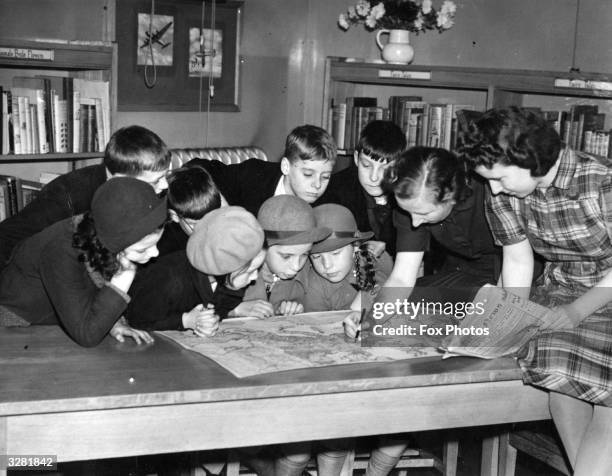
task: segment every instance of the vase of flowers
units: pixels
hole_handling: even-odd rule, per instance
[[[340,15],[337,24],[344,30],[348,30],[352,24],[363,24],[368,31],[379,30],[376,36],[377,43],[382,52],[383,59],[390,62],[408,64],[414,56],[414,51],[409,43],[409,32],[417,34],[430,30],[435,30],[440,33],[451,28],[454,24],[456,9],[455,3],[450,0],[444,0],[438,10],[434,6],[432,0],[359,0],[355,5],[349,6],[347,12]],[[381,42],[381,34],[389,33],[389,42],[383,46]]]

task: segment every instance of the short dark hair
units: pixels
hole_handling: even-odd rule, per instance
[[[442,202],[451,198],[458,202],[465,200],[471,193],[471,188],[469,187],[465,165],[457,158],[455,154],[445,149],[419,146],[410,148],[401,154],[386,170],[382,184],[383,188],[386,192],[395,194],[398,199],[409,199],[414,197],[424,188],[432,191],[437,202]]]
[[[168,207],[173,210],[181,217],[199,220],[208,212],[221,207],[221,195],[217,187],[209,173],[203,167],[193,165],[191,166],[186,166],[173,170],[168,177],[168,188],[167,193]]]
[[[328,160],[335,161],[337,154],[337,148],[333,139],[329,133],[322,128],[312,125],[304,125],[294,128],[287,137],[285,146],[284,155],[292,164],[298,160]]]
[[[532,111],[512,106],[506,109],[492,109],[487,111],[478,119],[469,125],[466,131],[459,135],[457,151],[460,158],[471,168],[482,166],[490,168],[496,164],[507,165],[512,165],[529,170],[534,177],[545,176],[557,161],[562,145],[561,139],[552,125],[542,116]]]
[[[132,125],[117,130],[111,137],[106,147],[104,157],[104,164],[111,174],[124,174],[130,176],[134,176],[146,171],[163,171],[169,168],[171,160],[171,154],[167,146],[159,136],[147,128],[136,125]]]
[[[391,121],[379,120],[374,120],[367,124],[361,132],[359,141],[356,147],[356,151],[363,154],[376,161],[386,163],[393,161],[405,150],[407,144],[405,135],[401,128]]]

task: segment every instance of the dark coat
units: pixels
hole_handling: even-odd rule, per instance
[[[192,159],[185,166],[201,166],[208,171],[230,205],[241,206],[256,216],[263,202],[273,196],[282,175],[279,163],[263,161],[259,159],[249,159],[241,163],[228,165],[216,160]]]

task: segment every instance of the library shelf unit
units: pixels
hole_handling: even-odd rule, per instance
[[[437,66],[403,65],[361,61],[337,57],[328,57],[326,61],[323,100],[322,126],[331,132],[331,106],[345,101],[347,97],[376,97],[379,105],[386,106],[390,96],[413,95],[422,97],[426,103],[469,104],[480,110],[513,105],[524,107],[539,107],[543,109],[564,109],[576,104],[596,104],[605,116],[605,130],[612,128],[612,74],[527,70]],[[342,151],[348,155],[351,151]]]
[[[116,83],[117,47],[114,43],[98,41],[83,41],[0,39],[0,85],[6,90],[11,90],[13,77],[23,77],[52,76],[62,78],[77,78],[87,80],[108,82],[107,129],[112,132],[116,107]],[[82,161],[103,157],[103,151],[91,152],[24,153],[16,154],[12,153],[0,155],[0,174],[32,175],[24,165],[34,168],[44,162],[46,168],[50,162],[64,163],[64,169],[54,166],[57,172],[61,173],[75,167]]]

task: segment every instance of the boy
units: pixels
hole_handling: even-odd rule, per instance
[[[196,224],[207,213],[222,206],[227,205],[209,174],[204,168],[197,166],[181,167],[170,172],[167,178],[168,187],[167,196],[169,217],[172,223],[166,225],[163,236],[158,244],[158,248],[161,256],[180,250],[184,250],[189,236],[193,233]]]
[[[267,162],[252,158],[240,164],[227,165],[220,162],[201,159],[193,159],[186,166],[199,165],[205,168],[211,175],[230,205],[242,206],[255,215],[265,200],[273,196],[287,194],[296,196],[309,203],[315,202],[324,192],[327,187],[335,162],[337,151],[333,138],[324,130],[312,125],[302,125],[292,130],[286,140],[285,151],[280,163]]]
[[[359,141],[354,153],[354,165],[332,175],[329,187],[317,204],[330,203],[337,203],[343,205],[351,211],[357,222],[358,229],[364,232],[373,231],[375,240],[385,242],[387,252],[395,256],[395,232],[392,219],[393,197],[385,194],[381,187],[384,172],[406,147],[406,137],[399,127],[390,121],[377,120],[371,122],[362,130]]]
[[[193,329],[198,335],[211,336],[216,330],[219,319],[240,314],[241,290],[257,277],[257,271],[264,261],[265,253],[262,249],[264,233],[256,218],[241,207],[223,207],[212,211],[203,216],[190,234],[186,249],[161,257],[152,265],[137,275],[130,293],[132,298],[126,313],[127,320],[136,328],[161,330],[170,329]],[[218,278],[223,284],[218,285]]]
[[[109,178],[115,176],[129,176],[148,183],[159,193],[168,187],[165,177],[170,165],[170,152],[164,142],[152,131],[140,126],[131,126],[116,130],[106,147],[102,164],[85,167],[60,176],[45,186],[38,197],[17,214],[0,222],[0,270],[4,267],[17,243],[58,221],[88,211],[95,191]]]

